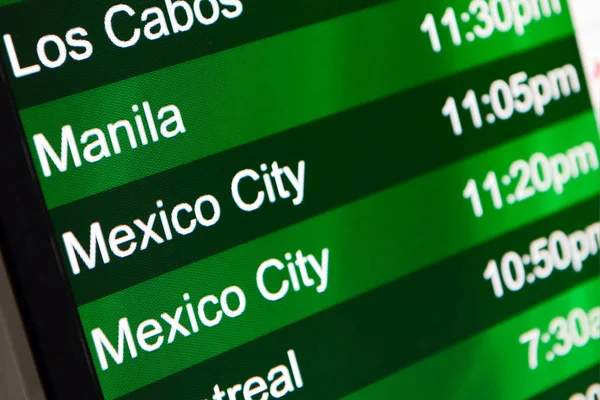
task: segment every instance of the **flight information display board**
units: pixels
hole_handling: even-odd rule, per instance
[[[315,2],[260,0],[137,0],[113,1],[7,1],[1,10],[2,52],[20,118],[93,363],[105,399],[396,399],[597,399],[600,395],[600,206],[600,140],[567,0],[355,0]]]

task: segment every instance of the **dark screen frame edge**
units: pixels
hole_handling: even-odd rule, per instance
[[[5,65],[0,61],[0,248],[21,316],[27,332],[27,337],[46,396],[51,400],[99,400],[103,398],[74,300],[58,250],[56,240],[49,215],[28,147],[22,124],[14,102]]]

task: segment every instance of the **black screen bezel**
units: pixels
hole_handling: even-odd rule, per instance
[[[48,399],[73,400],[94,400],[103,398],[66,274],[59,255],[56,238],[28,148],[23,128],[13,99],[6,68],[0,60],[0,172],[0,248],[17,302],[44,391]]]

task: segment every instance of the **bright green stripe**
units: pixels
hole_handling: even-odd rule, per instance
[[[461,194],[468,178],[483,179],[490,168],[501,176],[507,171],[511,162],[540,151],[550,155],[587,141],[592,141],[600,148],[594,129],[594,117],[590,111],[577,117],[394,188],[295,225],[83,306],[79,310],[88,339],[92,328],[101,327],[112,339],[118,319],[127,316],[133,326],[148,318],[157,318],[161,312],[173,310],[182,304],[182,294],[188,291],[194,300],[207,294],[216,293],[231,285],[239,285],[247,295],[248,306],[243,316],[177,341],[153,353],[145,353],[107,371],[99,371],[100,381],[107,399],[121,395],[301,319],[414,271],[489,240],[496,236],[567,207],[600,191],[600,170],[568,183],[563,194],[558,196],[551,192],[539,194],[524,202],[495,211],[489,199],[484,203],[486,214],[480,219],[474,218],[470,203],[463,199]],[[314,254],[324,247],[330,248],[329,283],[327,291],[318,295],[313,291],[300,292],[281,301],[272,303],[261,298],[256,288],[255,272],[262,261],[299,249]],[[422,232],[428,238],[439,238],[434,249],[429,241],[414,232]],[[398,259],[402,259],[402,269],[398,269]]]
[[[0,0],[0,7],[24,1],[25,0]]]
[[[539,367],[533,371],[528,368],[527,346],[519,343],[519,335],[533,328],[538,328],[547,333],[550,320],[557,316],[566,317],[572,308],[579,307],[587,311],[600,305],[600,280],[596,279],[552,299],[545,303],[443,352],[344,398],[344,400],[352,400],[394,398],[442,399],[453,400],[464,399],[515,400],[526,399],[591,366],[600,360],[600,340],[590,340],[586,346],[581,348],[574,347],[566,356],[547,362],[545,356],[555,342],[554,338],[549,345],[540,344],[539,353]]]
[[[55,173],[49,178],[40,177],[48,207],[52,208],[150,175],[290,128],[435,79],[550,42],[573,34],[568,12],[532,24],[522,38],[514,33],[496,33],[490,38],[454,48],[444,34],[444,50],[438,54],[433,52],[427,35],[420,32],[419,25],[429,11],[441,16],[447,4],[462,3],[454,0],[433,2],[398,1],[314,25],[244,46],[21,111],[21,115],[28,138],[42,131],[59,150],[61,126],[68,123],[79,133],[94,127],[106,128],[107,124],[132,116],[131,105],[148,100],[156,112],[162,105],[175,104],[181,109],[187,130],[186,134],[135,150],[128,149],[119,155],[63,173]]]

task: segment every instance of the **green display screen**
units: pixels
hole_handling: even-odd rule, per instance
[[[600,138],[568,5],[565,0],[328,0],[312,3],[289,0],[98,0],[0,1],[3,57],[28,145],[104,399],[263,400],[272,399],[543,399],[592,400],[600,398],[600,163]]]

